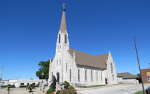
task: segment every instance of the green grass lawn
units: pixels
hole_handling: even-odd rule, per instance
[[[143,94],[143,91],[139,91],[134,94]]]

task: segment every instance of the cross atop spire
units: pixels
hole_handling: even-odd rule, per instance
[[[63,3],[62,6],[63,11],[66,11],[66,3]]]
[[[62,6],[62,15],[60,27],[60,31],[62,32],[66,32],[67,28],[66,21],[66,6],[65,5],[67,4],[63,3]]]

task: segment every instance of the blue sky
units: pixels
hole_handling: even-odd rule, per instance
[[[125,72],[138,73],[138,68],[137,66],[135,53],[132,40],[133,37],[136,36],[138,45],[142,68],[146,68],[150,66],[150,54],[149,56],[150,48],[150,0],[88,0],[67,0],[67,20],[69,36],[71,48],[72,48],[95,55],[111,52],[113,56],[116,63],[117,72]],[[56,36],[59,29],[61,14],[61,0],[1,0],[0,7],[0,66],[0,71],[2,71],[5,79],[23,79],[36,78],[35,73],[38,68],[38,62],[46,60],[54,56],[55,50]]]

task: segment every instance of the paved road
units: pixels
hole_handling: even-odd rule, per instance
[[[110,86],[98,88],[90,89],[82,90],[82,89],[77,92],[80,94],[134,94],[134,92],[141,90],[142,90],[141,85],[116,85],[114,86]],[[148,85],[145,85],[146,88]]]

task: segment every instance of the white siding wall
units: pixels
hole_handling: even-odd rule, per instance
[[[57,78],[56,73],[59,72],[60,74],[60,82],[62,82],[66,81],[70,82],[70,68],[71,70],[71,82],[72,84],[83,85],[104,85],[105,83],[105,79],[109,80],[108,81],[108,84],[115,84],[117,83],[117,79],[116,74],[115,65],[113,60],[110,54],[109,58],[108,56],[107,66],[107,70],[103,70],[87,67],[77,67],[75,63],[75,57],[72,57],[69,53],[65,53],[63,56],[63,58],[60,56],[59,55],[55,57],[53,61],[50,65],[50,77],[49,77],[50,79],[53,71],[53,73]],[[78,80],[78,68],[80,71],[80,83]],[[85,69],[87,72],[87,82],[85,79]],[[111,71],[111,62],[113,66],[113,74]],[[92,69],[93,80],[92,82],[91,75],[91,71]],[[66,62],[67,64],[67,72],[66,69]],[[96,75],[96,71],[97,73],[98,75]],[[97,77],[98,76],[98,80]]]
[[[78,68],[80,71],[80,81],[78,81],[78,77],[77,78],[77,83],[76,81],[77,84],[82,86],[95,85],[104,85],[105,83],[105,77],[104,79],[105,75],[104,72],[101,70],[90,68],[78,67]],[[87,80],[85,80],[85,71],[87,71]],[[91,69],[92,71],[92,75],[93,75],[91,78]],[[76,75],[78,76],[78,73]],[[92,77],[93,79],[94,80],[91,79]]]

